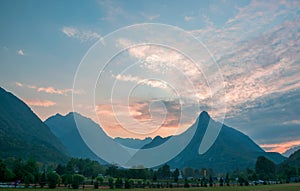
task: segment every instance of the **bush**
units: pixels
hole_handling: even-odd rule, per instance
[[[129,189],[132,188],[133,182],[132,180],[126,179],[125,180],[124,187],[125,189]]]
[[[78,189],[80,184],[82,184],[84,179],[84,176],[83,176],[79,174],[74,174],[72,178],[72,182],[71,185],[73,189]]]
[[[110,177],[108,180],[108,184],[111,190],[112,189],[114,188],[114,182],[113,178]]]
[[[189,188],[190,186],[187,179],[185,179],[184,186],[185,188]]]
[[[55,172],[49,172],[47,175],[47,180],[48,186],[51,190],[52,189],[56,188],[56,186],[59,182],[60,180],[60,176]]]
[[[115,187],[118,188],[122,188],[123,186],[123,182],[121,178],[117,178],[117,180],[115,182]]]
[[[98,176],[97,179],[98,182],[99,180],[99,184],[102,185],[104,180],[105,179],[101,176]]]
[[[99,188],[99,184],[98,181],[95,181],[94,184],[94,189],[98,189]]]

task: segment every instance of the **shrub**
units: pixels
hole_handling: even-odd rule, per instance
[[[73,189],[78,189],[80,184],[82,184],[84,179],[84,176],[83,176],[79,174],[74,174],[72,177],[72,181],[71,185]]]
[[[47,180],[48,186],[51,190],[52,189],[56,188],[56,186],[60,181],[60,176],[55,172],[49,172],[47,175]]]

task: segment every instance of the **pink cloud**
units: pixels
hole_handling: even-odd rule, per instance
[[[96,110],[101,126],[110,136],[115,137],[130,137],[139,138],[150,137],[154,137],[158,135],[163,136],[167,136],[177,134],[182,132],[192,125],[194,121],[189,119],[183,119],[183,121],[180,121],[182,118],[180,110],[180,104],[176,102],[159,100],[156,102],[160,102],[155,104],[156,101],[152,102],[147,100],[130,100],[128,106],[123,103],[116,104],[113,106],[109,104],[101,104],[97,105]],[[164,106],[160,105],[164,103]]]
[[[51,94],[58,94],[62,95],[69,91],[70,90],[66,90],[54,89],[56,88],[49,86],[51,87],[41,87],[36,90],[39,92],[43,92]]]
[[[34,99],[30,100],[25,100],[25,103],[31,106],[42,107],[50,107],[56,105],[56,103],[52,101],[48,100],[41,100],[37,99]]]
[[[79,90],[72,91],[74,90],[72,89],[58,89],[54,87],[51,86],[47,87],[38,87],[35,85],[26,84],[19,82],[15,82],[15,85],[19,87],[25,87],[30,89],[34,89],[38,91],[36,92],[42,92],[50,94],[52,94],[65,95],[65,96],[71,93],[78,94],[82,94],[85,93]]]

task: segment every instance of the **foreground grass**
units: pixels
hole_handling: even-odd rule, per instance
[[[298,184],[289,184],[273,185],[269,185],[249,186],[241,186],[221,187],[212,187],[214,188],[208,187],[205,188],[203,187],[180,188],[171,188],[151,189],[146,188],[144,189],[108,189],[110,188],[101,189],[85,188],[84,190],[89,190],[100,191],[104,190],[107,191],[111,190],[112,191],[148,191],[152,190],[157,191],[209,191],[260,191],[299,191],[300,189],[300,183]],[[40,189],[27,189],[19,188],[21,189],[9,188],[0,188],[1,191],[3,190],[14,191],[31,191],[35,190],[40,191],[69,191],[74,189],[70,189],[59,187],[61,188],[51,189],[46,189],[48,188]],[[81,188],[77,190],[83,190],[82,188]]]

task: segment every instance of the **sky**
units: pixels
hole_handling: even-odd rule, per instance
[[[127,1],[77,0],[72,1],[2,0],[0,4],[0,86],[16,95],[29,105],[36,114],[43,120],[57,113],[66,114],[75,110],[99,123],[110,136],[132,137],[165,136],[182,132],[192,124],[201,111],[207,110],[212,117],[246,134],[267,151],[283,152],[288,149],[300,145],[300,5],[299,1],[230,1],[226,0],[214,1],[200,1],[196,0],[182,1],[145,1],[131,0]],[[103,70],[98,67],[104,66],[106,56],[112,52],[113,48],[125,50],[113,57]],[[91,81],[92,74],[98,74],[92,89],[74,88]],[[129,26],[143,23],[156,23],[154,32],[141,25],[137,28]],[[195,57],[202,57],[201,63],[193,62],[188,55],[182,54],[181,49]],[[85,63],[93,62],[100,64],[84,70]],[[101,54],[91,55],[93,51],[105,47]],[[137,44],[145,41],[157,44]],[[193,42],[188,41],[190,37],[196,38]],[[166,47],[169,42],[174,47]],[[192,47],[199,51],[195,54]]]

